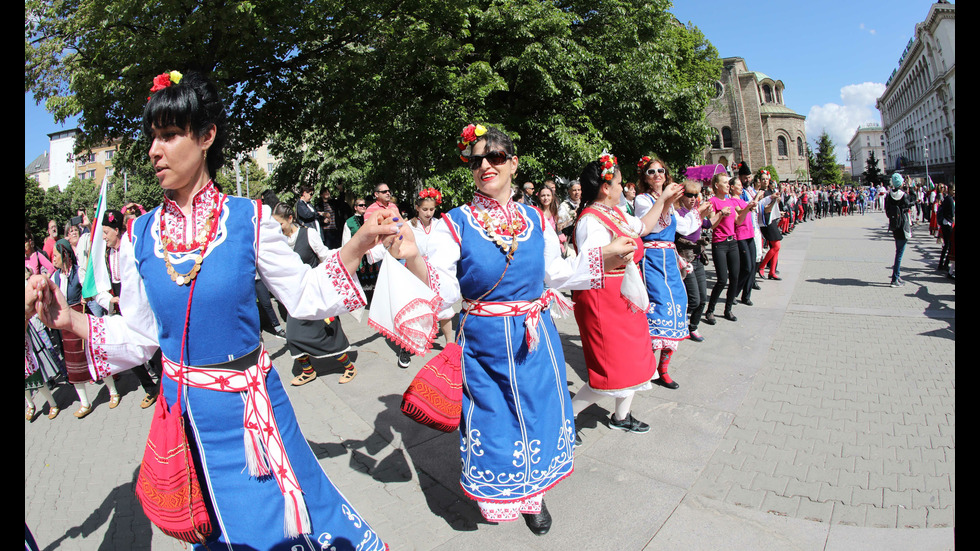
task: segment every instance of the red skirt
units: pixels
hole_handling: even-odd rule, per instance
[[[652,349],[646,313],[631,310],[620,293],[623,280],[621,271],[619,276],[607,273],[604,277],[604,289],[573,291],[574,311],[580,334],[591,388],[601,391],[623,390],[643,385],[655,377],[657,363]]]
[[[68,378],[69,383],[85,383],[92,380],[87,361],[85,352],[83,339],[77,335],[67,330],[61,330],[62,344]],[[70,306],[75,311],[82,312],[84,307],[80,303]]]

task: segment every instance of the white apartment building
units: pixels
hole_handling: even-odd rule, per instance
[[[898,65],[886,83],[886,90],[875,104],[881,115],[887,150],[886,165],[889,173],[899,170],[908,175],[921,176],[927,171],[935,183],[953,183],[955,170],[955,6],[945,0],[941,0],[931,5],[925,20],[915,26],[914,34],[900,58]]]
[[[878,124],[870,123],[858,127],[848,145],[850,165],[850,171],[853,177],[860,178],[862,173],[867,170],[867,162],[873,152],[877,165],[882,174],[886,174],[886,162],[887,156],[885,135],[882,127]]]

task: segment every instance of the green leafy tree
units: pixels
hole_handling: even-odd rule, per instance
[[[814,184],[819,186],[830,185],[842,185],[844,180],[843,175],[837,161],[834,151],[834,143],[825,131],[822,132],[817,141],[817,149],[814,158],[811,163],[811,174]]]
[[[46,234],[47,223],[50,218],[48,207],[45,203],[45,191],[41,189],[40,184],[38,181],[25,174],[25,185],[24,202],[26,222],[28,228],[35,239],[35,243],[39,243],[43,242],[43,238]]]
[[[583,165],[608,147],[626,166],[643,154],[657,153],[673,166],[693,165],[710,139],[704,111],[722,66],[715,49],[694,26],[683,25],[668,13],[668,0],[462,0],[450,3],[434,0],[366,0],[356,3],[267,1],[206,4],[197,0],[28,0],[25,4],[25,87],[60,120],[80,114],[81,148],[119,137],[134,137],[153,76],[167,70],[198,70],[210,76],[222,89],[232,124],[229,158],[271,140],[270,150],[282,160],[267,184],[286,201],[300,184],[312,184],[315,190],[342,182],[352,194],[366,195],[378,181],[388,182],[400,203],[411,200],[421,186],[439,186],[450,204],[467,199],[473,191],[473,180],[456,155],[455,138],[465,124],[476,121],[497,127],[514,137],[521,160],[518,178],[540,182],[549,174],[576,178]],[[145,157],[118,161],[118,169],[147,166]]]
[[[874,151],[872,150],[866,162],[866,169],[862,174],[865,184],[876,186],[884,182],[884,176],[880,170],[878,164],[879,162],[876,158]]]

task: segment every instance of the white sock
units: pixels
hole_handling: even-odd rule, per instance
[[[586,383],[576,394],[571,403],[573,408],[573,415],[576,416],[583,410],[590,405],[597,402],[601,397],[601,395],[592,390],[592,388]]]
[[[119,395],[118,394],[113,376],[109,375],[103,379],[103,381],[109,390],[111,396]]]
[[[92,405],[88,398],[85,386],[86,383],[74,383],[73,385],[75,388],[76,392],[83,407],[88,407]]]
[[[56,407],[56,403],[54,399],[51,391],[45,382],[38,390],[45,399],[51,408]]]
[[[614,415],[616,420],[621,421],[625,419],[630,412],[631,404],[632,400],[635,395],[635,392],[629,396],[622,398],[617,398],[616,401],[615,413]]]

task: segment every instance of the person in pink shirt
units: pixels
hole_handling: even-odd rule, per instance
[[[32,275],[37,275],[43,272],[52,275],[55,269],[50,259],[35,248],[34,236],[32,234],[29,227],[25,225],[25,267],[31,271]]]
[[[374,196],[375,202],[368,206],[364,214],[365,219],[369,219],[372,214],[379,210],[391,210],[396,216],[400,216],[400,212],[396,203],[392,200],[392,192],[389,185],[385,183],[380,183],[375,186]]]
[[[730,196],[729,176],[719,173],[712,178],[711,183],[714,195],[708,199],[717,213],[721,211],[722,215],[713,227],[712,244],[712,259],[715,267],[716,281],[711,292],[705,317],[705,322],[712,325],[715,321],[714,310],[723,290],[728,287],[725,304],[724,317],[731,321],[738,321],[731,311],[738,292],[738,278],[740,270],[740,263],[735,231],[736,223],[745,219],[751,209],[740,201]]]
[[[742,198],[743,187],[742,180],[737,178],[731,181],[731,195],[736,201],[739,209],[749,208],[749,214],[743,218],[737,219],[735,227],[735,238],[739,255],[740,266],[737,286],[736,290],[742,294],[740,302],[748,306],[754,305],[750,299],[751,292],[750,277],[755,269],[755,250],[754,246],[755,228],[751,214],[756,208],[758,200],[762,198],[764,192],[760,192],[748,203]]]

